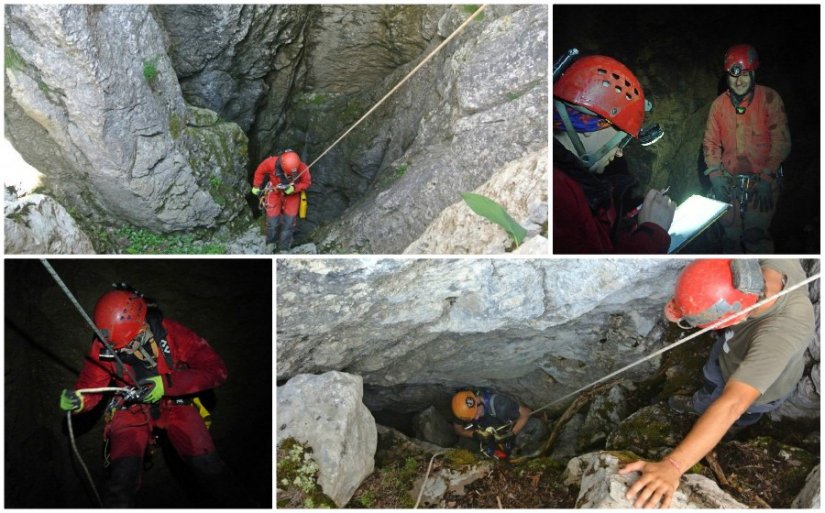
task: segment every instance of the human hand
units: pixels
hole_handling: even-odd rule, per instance
[[[295,191],[294,186],[290,185],[284,189],[284,194],[286,195],[290,195],[294,193]]]
[[[729,181],[722,173],[715,175],[709,175],[712,190],[717,200],[722,200],[730,197],[730,192]]]
[[[141,393],[139,397],[139,401],[146,403],[156,403],[164,396],[164,388],[162,378],[162,376],[158,375],[140,380],[138,384],[141,388]]]
[[[676,469],[674,464],[666,461],[654,462],[636,461],[619,470],[619,474],[623,475],[632,472],[642,472],[642,476],[627,490],[626,497],[629,501],[635,499],[634,508],[653,508],[657,507],[666,508],[670,506],[674,494],[679,485],[681,473]]]
[[[671,199],[660,191],[655,189],[651,189],[647,193],[643,202],[642,207],[638,215],[638,223],[640,225],[646,222],[650,222],[661,227],[666,231],[670,228],[675,211],[676,205]]]
[[[74,390],[63,389],[61,393],[60,402],[60,408],[64,411],[78,412],[82,410],[83,404],[82,395]]]
[[[256,187],[252,187],[251,191],[253,195],[259,196],[258,195],[260,194],[261,190],[260,188]]]
[[[756,186],[754,194],[754,206],[762,212],[770,211],[773,207],[772,188],[772,184],[764,179],[761,179]]]

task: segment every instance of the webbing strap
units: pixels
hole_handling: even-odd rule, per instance
[[[561,402],[582,392],[593,386],[608,380],[631,368],[662,354],[679,346],[714,329],[728,321],[730,319],[725,318],[719,320],[705,328],[683,339],[677,341],[611,373],[597,380],[559,398],[533,411],[531,415],[539,412]],[[762,300],[749,307],[742,310],[739,315],[747,313],[771,301],[776,300],[785,295],[820,278],[820,273],[818,273],[776,294]]]

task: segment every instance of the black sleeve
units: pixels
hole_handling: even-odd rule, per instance
[[[506,421],[511,421],[515,422],[519,417],[519,403],[508,396],[496,394],[491,399],[496,418]]]

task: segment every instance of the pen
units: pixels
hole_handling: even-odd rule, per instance
[[[640,204],[629,212],[625,217],[630,218],[636,216],[643,206],[643,203],[640,203]],[[667,194],[671,186],[667,186],[661,193],[662,195]]]

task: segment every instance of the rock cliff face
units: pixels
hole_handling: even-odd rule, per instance
[[[6,136],[22,156],[46,176],[44,192],[66,207],[88,231],[127,224],[159,233],[200,232],[201,237],[218,234],[229,242],[253,226],[252,212],[245,198],[253,168],[263,157],[291,147],[312,161],[471,14],[462,6],[263,6],[219,5],[153,6],[6,6]],[[314,166],[308,219],[299,224],[299,240],[321,224],[338,220],[339,225],[313,237],[326,242],[321,251],[400,252],[417,238],[440,211],[457,200],[456,190],[474,190],[505,164],[546,148],[547,62],[547,6],[492,6],[365,122]]]
[[[287,379],[296,374],[343,370],[363,376],[365,385],[383,388],[367,398],[369,405],[400,403],[411,411],[422,410],[452,387],[466,385],[493,386],[520,398],[535,408],[643,356],[662,344],[661,309],[671,291],[670,285],[685,262],[677,260],[595,260],[517,261],[477,259],[473,260],[348,260],[278,261],[277,283],[291,285],[278,288],[277,322],[278,379]],[[644,364],[630,372],[630,376],[645,376],[656,367]],[[403,400],[392,400],[393,393],[401,394]]]

